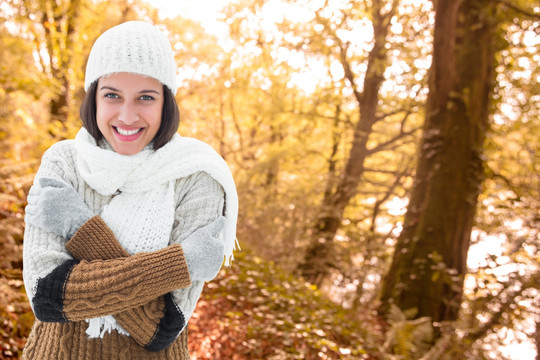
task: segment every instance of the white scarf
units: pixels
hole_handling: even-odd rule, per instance
[[[121,155],[112,150],[100,148],[86,129],[82,128],[76,136],[75,141],[77,153],[77,168],[88,185],[102,195],[107,196],[116,194],[100,215],[113,232],[124,249],[132,255],[141,252],[156,251],[169,245],[174,219],[174,187],[176,180],[201,171],[206,172],[222,186],[225,192],[225,226],[223,231],[225,262],[228,266],[233,258],[233,250],[239,249],[236,237],[236,227],[238,211],[238,198],[234,181],[229,169],[222,157],[211,147],[203,142],[175,134],[171,141],[155,152],[149,145],[138,153],[130,156]],[[101,337],[113,328],[122,333],[127,334],[116,322],[112,316],[86,320],[90,323],[87,333],[92,337]]]

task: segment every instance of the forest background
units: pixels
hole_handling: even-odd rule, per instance
[[[157,24],[169,35],[179,68],[180,133],[210,142],[229,164],[235,176],[240,198],[238,238],[243,248],[232,267],[223,269],[217,280],[207,286],[190,326],[190,347],[193,359],[540,359],[539,262],[540,221],[540,132],[539,115],[540,8],[535,1],[519,0],[438,1],[418,0],[238,0],[222,3],[213,26],[139,0],[1,0],[0,11],[0,359],[18,359],[34,319],[22,283],[22,250],[26,196],[43,152],[54,142],[74,136],[80,126],[78,107],[82,99],[85,62],[93,41],[107,28],[127,20],[140,19]]]

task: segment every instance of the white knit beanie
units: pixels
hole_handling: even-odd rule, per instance
[[[176,78],[176,64],[170,43],[165,35],[153,25],[140,21],[129,21],[111,28],[103,33],[95,42],[90,53],[86,69],[85,82],[85,91],[87,91],[91,84],[103,76],[121,72],[134,73],[154,78],[169,88],[175,95],[177,91]]]

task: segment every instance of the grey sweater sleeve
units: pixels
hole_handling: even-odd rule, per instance
[[[27,294],[31,304],[34,296],[38,280],[49,274],[56,268],[73,258],[65,247],[65,239],[59,236],[26,223],[25,228],[23,248],[23,278]],[[49,177],[63,180],[76,187],[77,183],[74,156],[74,149],[72,141],[67,140],[56,144],[46,151],[42,158],[40,167],[34,179],[42,177]]]
[[[211,223],[223,214],[225,204],[224,199],[224,191],[220,184],[206,173],[202,172],[183,179],[179,179],[176,203],[177,204],[171,242],[181,244],[191,233],[200,228]],[[173,291],[173,299],[183,313],[186,320],[186,324],[191,317],[204,286],[204,282],[200,281],[193,281],[190,287]],[[223,263],[224,257],[214,259],[220,264]]]

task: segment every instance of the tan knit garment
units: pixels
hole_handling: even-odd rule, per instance
[[[103,259],[123,258],[130,256],[120,246],[111,231],[97,215],[84,224],[66,246],[73,254],[75,258],[93,261],[92,278],[96,277],[96,272],[102,275],[100,281],[105,285],[101,288],[89,287],[85,277],[89,272],[83,267],[72,272],[65,290],[66,300],[65,311],[68,318],[74,314],[83,319],[93,316],[95,309],[109,309],[113,313],[116,305],[128,301],[134,304],[140,302],[141,306],[116,315],[133,337],[126,337],[115,331],[105,334],[104,339],[89,339],[85,332],[88,325],[85,320],[67,324],[47,323],[36,320],[24,351],[23,359],[180,359],[189,359],[186,329],[166,350],[159,352],[146,351],[135,339],[145,344],[151,341],[156,326],[162,317],[165,305],[162,297],[155,299],[151,293],[145,297],[146,289],[128,276],[119,279],[115,274],[127,273],[125,267],[147,267],[149,277],[156,277],[158,283],[170,284],[171,290],[176,288],[191,285],[180,245],[174,245],[155,253],[136,254],[132,258],[141,258],[141,261],[116,266],[123,266],[122,271],[116,271],[108,266],[96,267]],[[126,296],[117,296],[107,301],[101,296],[103,289],[117,288],[121,286],[126,290],[118,292]],[[164,265],[172,268],[170,273],[161,271]],[[85,299],[78,302],[68,299]],[[170,278],[170,281],[163,282],[163,278]],[[170,274],[176,274],[171,279]],[[93,298],[88,295],[91,291]]]
[[[89,339],[85,332],[88,325],[85,321],[65,324],[53,323],[44,323],[36,320],[33,327],[23,354],[23,359],[28,360],[110,360],[184,360],[189,359],[187,340],[187,329],[183,331],[177,339],[166,349],[160,352],[147,351],[136,343],[132,338],[120,335],[115,331],[108,333],[101,339]]]
[[[131,256],[121,246],[113,233],[99,216],[95,216],[83,225],[66,245],[66,247],[75,258],[79,260],[83,259],[89,261],[111,259]],[[154,336],[157,328],[164,314],[165,306],[165,302],[163,296],[161,296],[139,307],[115,314],[115,319],[140,345],[145,346],[150,343]],[[188,278],[184,278],[183,287],[191,285]],[[187,270],[180,273],[188,275]]]
[[[81,261],[71,272],[67,283],[64,289],[64,311],[68,320],[74,321],[92,318],[108,314],[114,314],[126,309],[126,303],[133,307],[137,307],[145,304],[155,298],[157,294],[165,294],[174,290],[190,284],[189,275],[180,244],[176,244],[152,253],[142,253],[136,254],[124,261],[110,260]],[[140,280],[144,275],[144,285]],[[166,273],[162,269],[167,269]]]

